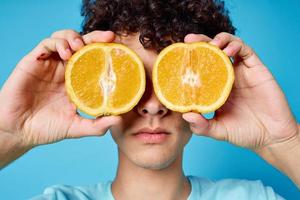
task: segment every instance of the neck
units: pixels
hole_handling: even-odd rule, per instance
[[[185,176],[182,169],[182,154],[171,164],[167,168],[154,170],[155,169],[148,169],[140,167],[131,162],[124,154],[119,151],[119,164],[116,178],[115,179],[112,184],[112,192],[115,199],[118,200],[128,199],[133,200],[154,200],[152,199],[161,200],[186,200],[190,194],[191,188],[188,180]]]

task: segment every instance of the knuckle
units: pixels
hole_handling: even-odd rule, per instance
[[[239,37],[235,36],[234,35],[235,39],[235,40],[237,43],[244,44],[243,40]]]
[[[53,38],[57,36],[58,35],[58,31],[54,32],[53,32],[50,37]]]
[[[56,45],[65,46],[67,46],[68,43],[67,42],[65,39],[55,38],[48,38],[44,39],[41,43],[41,45],[46,46],[47,46],[52,43]]]
[[[93,37],[99,35],[100,35],[104,32],[99,30],[95,30],[93,31],[88,33],[83,36],[88,37]]]
[[[207,36],[203,34],[198,34],[199,39],[205,40],[209,40],[211,39]]]
[[[104,31],[97,30],[95,30],[89,33],[90,34],[99,34],[103,32]]]
[[[221,32],[215,36],[218,38],[223,38],[228,36],[228,33],[226,32]]]
[[[56,37],[61,38],[66,38],[72,36],[70,37],[74,36],[78,36],[79,34],[75,31],[71,29],[65,29],[63,30],[57,31],[52,34],[51,37],[56,38]]]
[[[247,45],[245,45],[245,48],[249,55],[250,56],[254,55],[254,50],[250,47]]]
[[[58,43],[62,45],[63,46],[67,46],[68,44],[67,40],[63,39],[58,39],[57,42]]]
[[[232,37],[235,37],[233,35],[227,32],[222,32],[216,35],[216,37],[217,39],[226,41],[231,40]]]
[[[245,45],[249,50],[250,52],[254,53],[254,52],[253,48],[247,45]]]
[[[228,46],[235,46],[233,47],[239,46],[243,46],[243,43],[239,41],[235,40],[234,40],[228,44],[230,45]]]
[[[236,36],[236,40],[241,43],[243,43],[243,40],[241,38],[237,37]]]
[[[68,30],[65,30],[66,35],[73,36],[79,36],[79,33],[74,30],[70,29],[66,29]]]
[[[227,32],[222,32],[220,33],[226,37],[228,37],[231,36],[229,37],[233,36],[233,35]]]
[[[202,41],[207,42],[211,40],[212,39],[207,36],[203,34],[198,34],[190,33],[192,34],[187,34],[185,38],[186,40],[186,38],[190,40],[197,41]]]
[[[202,34],[194,34],[197,35],[199,37],[206,37],[206,35]]]
[[[47,38],[43,39],[40,43],[40,45],[45,45],[49,44],[52,40],[51,38]]]
[[[51,38],[55,38],[61,36],[64,31],[65,30],[58,30],[60,31],[56,31],[51,34]]]

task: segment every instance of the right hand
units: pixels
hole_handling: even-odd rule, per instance
[[[0,132],[8,133],[13,138],[17,139],[26,147],[31,147],[43,144],[52,143],[68,138],[75,138],[87,136],[104,135],[109,128],[120,120],[118,116],[101,117],[96,119],[87,119],[83,118],[77,114],[75,105],[70,102],[65,90],[64,77],[66,61],[71,57],[72,53],[78,50],[86,44],[94,42],[112,42],[115,37],[113,33],[109,31],[94,31],[83,36],[72,30],[65,30],[56,32],[49,38],[44,40],[18,63],[13,72],[5,83],[0,93]]]

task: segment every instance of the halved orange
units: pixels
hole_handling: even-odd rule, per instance
[[[136,105],[144,93],[145,87],[145,73],[143,64],[137,54],[127,47],[123,45],[114,43],[93,43],[85,46],[73,55],[68,62],[65,74],[65,80],[66,90],[72,102],[76,105],[78,109],[85,113],[95,117],[103,115],[118,115],[129,111]]]
[[[234,73],[231,61],[225,53],[216,46],[202,42],[198,42],[194,43],[176,43],[167,47],[160,52],[153,68],[153,82],[154,90],[161,103],[165,105],[169,109],[180,112],[186,112],[193,111],[201,113],[208,113],[216,110],[224,104],[230,93],[234,80]]]

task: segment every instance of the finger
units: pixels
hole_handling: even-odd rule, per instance
[[[35,48],[34,48],[30,54],[34,56],[36,59],[41,60],[47,59],[48,57],[54,53],[58,53],[61,59],[66,61],[67,60],[71,57],[72,53],[70,49],[70,47],[67,41],[63,39],[53,38],[48,38],[44,40]]]
[[[247,45],[239,38],[229,33],[222,32],[222,33],[217,34],[214,38],[210,43],[215,45],[217,46],[225,52],[228,56],[232,56],[236,57],[237,56],[241,58],[245,64],[248,68],[259,66],[263,66],[263,64],[258,57],[251,48]]]
[[[235,55],[239,53],[238,52],[242,49],[242,43],[234,40],[235,41],[230,42],[223,50],[225,52],[227,56],[232,57],[237,56]]]
[[[72,51],[77,51],[84,46],[84,43],[80,34],[77,32],[73,30],[63,30],[55,32],[51,35],[51,38],[58,38],[67,40],[70,46]]]
[[[192,130],[194,134],[210,137],[219,140],[226,140],[227,138],[227,133],[223,126],[222,126],[221,122],[218,122],[214,119],[205,119],[202,115],[197,113],[189,112],[190,113],[185,113],[182,115],[183,119],[187,121],[190,125],[191,130]]]
[[[87,44],[98,42],[110,42],[114,41],[115,37],[115,34],[111,31],[94,31],[82,36],[84,43]]]
[[[224,32],[220,32],[222,33],[217,34],[210,43],[213,44],[217,46],[221,49],[225,48],[227,45],[229,43],[234,40],[240,40],[240,39],[233,35],[229,33]]]
[[[121,119],[120,116],[110,116],[100,117],[96,119],[87,119],[82,117],[78,115],[76,115],[68,131],[67,138],[78,138],[88,136],[101,136],[105,134],[110,127],[119,123]]]
[[[201,34],[195,34],[191,33],[191,34],[186,35],[184,39],[184,42],[188,43],[197,42],[208,42],[212,40],[212,39],[205,35]]]

